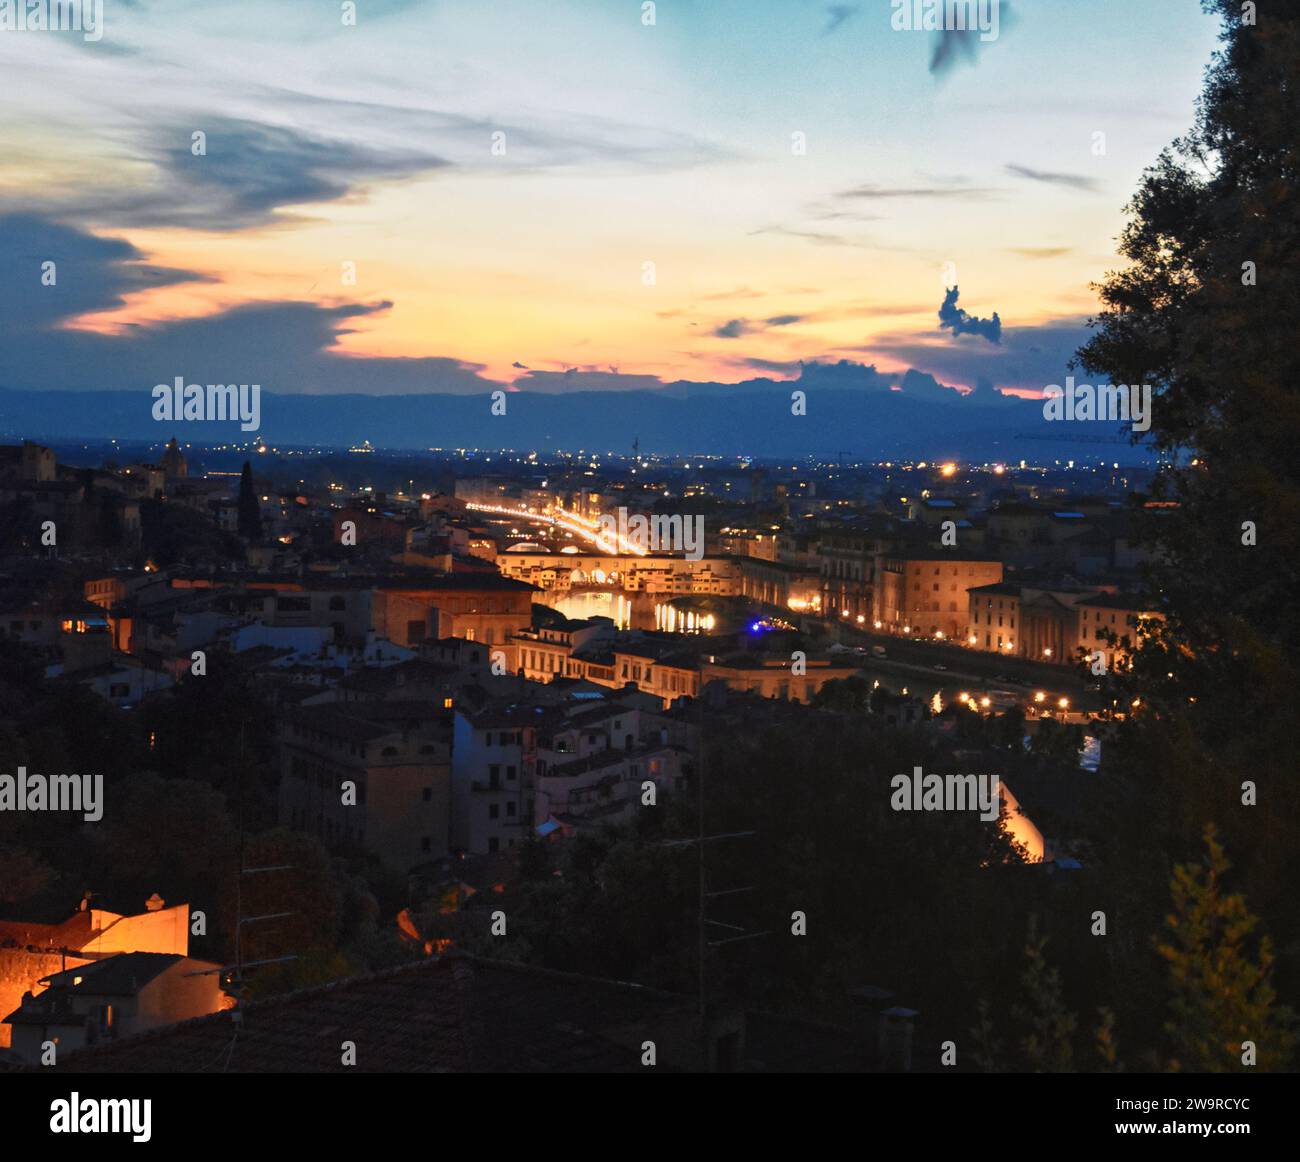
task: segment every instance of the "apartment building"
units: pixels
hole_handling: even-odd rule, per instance
[[[278,730],[279,816],[282,825],[315,834],[330,846],[356,846],[371,851],[400,873],[448,854],[451,808],[450,711],[426,701],[383,701],[306,705],[283,712]]]
[[[547,723],[547,712],[530,707],[510,707],[477,713],[456,709],[452,757],[451,850],[475,855],[497,853],[517,846],[532,825],[535,807],[538,730]]]

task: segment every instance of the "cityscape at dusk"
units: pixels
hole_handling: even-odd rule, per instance
[[[276,1095],[247,1075],[354,1074],[362,1102],[416,1104],[415,1074],[869,1074],[898,1118],[1029,1100],[1042,1135],[1258,1138],[1286,1107],[1279,1080],[1300,1066],[1300,783],[1296,777],[1300,241],[1300,0],[856,0],[361,0],[345,4],[76,0],[0,7],[0,600],[0,1089],[35,1144],[72,1132],[178,1144],[205,1100],[274,1118]],[[306,1142],[365,1132],[304,1114]]]

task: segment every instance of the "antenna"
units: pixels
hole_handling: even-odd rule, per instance
[[[241,723],[240,738],[239,794],[239,867],[236,882],[235,960],[233,964],[195,974],[200,975],[213,972],[222,972],[224,982],[222,991],[236,999],[234,1018],[237,1024],[240,1020],[239,1009],[246,991],[243,969],[273,963],[282,963],[298,959],[296,954],[281,957],[262,959],[246,963],[243,958],[242,940],[244,925],[291,916],[294,912],[278,912],[246,917],[243,913],[242,888],[244,876],[292,870],[293,865],[275,865],[251,868],[245,866],[246,848],[245,809],[246,727]],[[223,975],[228,972],[232,974],[227,981]]]
[[[709,843],[730,840],[755,839],[759,832],[750,830],[709,835],[705,834],[705,781],[704,700],[701,696],[696,699],[697,720],[696,745],[697,827],[695,837],[662,841],[661,846],[669,848],[696,848],[698,868],[697,935],[698,949],[697,1005],[700,1028],[701,1060],[706,1069],[708,1060],[708,1043],[706,1022],[707,1004],[707,959],[709,950],[729,944],[760,938],[771,934],[769,930],[750,931],[740,925],[709,919],[708,902],[713,899],[745,894],[755,890],[752,885],[709,891],[706,866],[706,850]],[[710,939],[709,928],[721,929],[737,934]]]

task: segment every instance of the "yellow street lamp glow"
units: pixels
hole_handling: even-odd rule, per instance
[[[1070,703],[1070,699],[1062,697],[1058,702],[1058,707],[1063,710],[1068,709]]]
[[[1034,701],[1037,703],[1043,703],[1046,699],[1046,693],[1042,691],[1037,691],[1034,696]]]
[[[980,703],[981,707],[988,708],[991,704],[991,699],[987,696],[985,696],[980,699]]]

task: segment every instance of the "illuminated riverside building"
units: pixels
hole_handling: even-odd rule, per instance
[[[941,635],[946,639],[959,641],[968,634],[970,612],[969,593],[971,589],[998,583],[1002,580],[1003,567],[999,561],[960,555],[955,551],[927,550],[893,554],[882,554],[877,561],[873,600],[874,618],[885,631],[932,638]]]
[[[655,594],[691,594],[734,596],[741,593],[741,571],[737,562],[727,558],[704,558],[697,560],[671,556],[638,556],[592,553],[541,553],[511,550],[500,555],[496,563],[503,576],[530,584],[547,591],[598,588]]]
[[[1150,603],[1131,595],[1106,592],[1094,588],[1030,586],[1000,583],[970,589],[969,598],[969,623],[965,642],[970,648],[1059,665],[1077,664],[1081,651],[1090,655],[1101,654],[1107,670],[1124,665],[1128,654],[1136,644],[1140,623],[1163,618],[1161,613],[1150,608]],[[1112,632],[1118,640],[1113,646],[1106,639]]]

